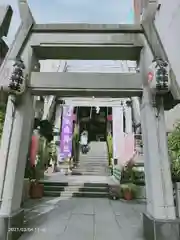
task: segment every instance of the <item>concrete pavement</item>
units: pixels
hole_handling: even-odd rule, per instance
[[[65,240],[75,239],[82,240],[107,240],[117,238],[120,240],[143,240],[141,224],[141,213],[145,208],[145,204],[141,203],[116,201],[112,201],[108,199],[72,198],[61,200],[59,198],[49,199],[45,199],[45,198],[29,210],[29,217],[31,214],[31,220],[29,223],[30,230],[26,229],[27,232],[21,236],[20,240],[60,240],[58,239]],[[33,216],[33,210],[35,214],[35,207],[42,217]],[[25,206],[26,210],[26,215],[28,215],[27,206]]]

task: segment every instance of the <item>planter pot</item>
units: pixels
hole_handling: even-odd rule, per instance
[[[42,184],[36,183],[38,182],[31,182],[30,189],[30,197],[34,199],[38,198],[42,198],[43,196],[44,189],[44,185]]]
[[[132,191],[126,190],[124,190],[124,194],[122,195],[124,195],[124,199],[128,201],[132,200],[133,199],[133,195]]]

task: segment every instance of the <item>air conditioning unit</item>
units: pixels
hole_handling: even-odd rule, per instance
[[[153,94],[162,95],[160,94],[165,94],[170,91],[171,80],[170,77],[170,68],[168,63],[158,58],[153,61],[148,70],[148,74],[147,79],[148,79],[148,83]]]

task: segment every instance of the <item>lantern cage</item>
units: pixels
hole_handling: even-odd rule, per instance
[[[170,69],[169,64],[161,59],[156,58],[152,63],[150,67],[149,66],[148,77],[148,83],[150,87],[150,88],[154,94],[165,94],[169,92],[170,90],[171,83],[170,74]]]

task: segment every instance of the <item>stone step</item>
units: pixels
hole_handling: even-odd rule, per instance
[[[44,191],[44,196],[61,197],[59,196],[64,197],[66,196],[70,197],[74,196],[78,194],[89,193],[96,194],[100,193],[101,194],[105,193],[106,195],[108,192],[108,188],[106,187],[82,187],[78,189],[78,192],[77,190],[75,191],[71,190],[73,191],[62,191],[64,192],[52,190],[46,191],[48,190]]]
[[[56,191],[60,192],[64,191],[65,187],[65,186],[51,185],[44,185],[44,189],[45,193],[47,191]]]
[[[108,191],[108,186],[100,186],[102,184],[99,184],[99,186],[100,187],[93,187],[87,186],[81,187],[77,189],[73,189],[66,191],[68,190],[61,192],[62,191],[48,190],[44,191],[44,196],[47,197],[59,197],[63,198],[80,197],[96,197],[94,198],[101,197],[107,197],[109,196]],[[97,186],[98,184],[96,185]]]
[[[80,166],[75,169],[83,170],[82,171],[87,169],[95,171],[98,171],[101,170],[99,171],[104,170],[108,168],[104,166],[105,167],[97,167],[99,168],[88,166]]]
[[[81,166],[94,167],[98,168],[99,167],[105,167],[109,165],[107,163],[103,163],[99,164],[101,163],[97,164],[89,163],[84,163],[82,162],[78,165]]]
[[[106,159],[99,159],[85,158],[80,158],[79,161],[84,161],[97,163],[95,162],[106,162],[109,160],[105,158]]]
[[[73,197],[78,197],[93,198],[108,198],[109,194],[107,193],[102,193],[98,192],[100,193],[94,192],[80,192],[76,193],[73,193]]]
[[[104,168],[108,166],[107,164],[94,164],[96,165],[92,164],[81,163],[80,162],[79,167],[83,167],[96,168],[96,169],[100,168]]]
[[[44,192],[43,196],[46,197],[60,197],[61,196],[61,192],[57,191],[44,191]]]
[[[90,176],[107,176],[107,174],[105,172],[101,173],[87,172],[82,172],[78,175]],[[75,175],[75,174],[71,174],[74,175]],[[77,175],[79,174],[76,174]]]
[[[102,192],[107,193],[108,191],[108,187],[87,187],[89,186],[85,187],[86,186],[79,188],[79,192]]]
[[[80,161],[79,166],[84,166],[97,167],[106,167],[108,164],[104,162],[105,163],[94,163],[96,164],[91,163],[81,162]]]
[[[89,172],[87,171],[94,172],[102,172],[103,170],[103,172],[107,169],[105,168],[98,169],[88,168],[80,168],[82,167],[74,169],[72,170],[75,171],[81,171],[82,172],[86,171]]]
[[[83,159],[81,158],[87,159],[98,160],[96,159],[101,160],[102,159],[103,160],[109,158],[107,156],[99,157],[97,155],[93,157],[94,156],[84,155],[79,158]]]
[[[103,157],[105,158],[99,158],[85,157],[80,157],[80,160],[85,160],[98,161],[104,161],[108,159],[109,158]]]
[[[89,170],[88,169],[84,170],[78,170],[78,169],[75,171],[71,171],[74,172],[81,172],[82,174],[87,173],[91,173],[95,175],[98,174],[105,174],[106,171],[104,170],[99,171]]]
[[[89,164],[94,164],[97,165],[106,164],[109,162],[107,160],[103,161],[96,161],[86,160],[82,160],[82,159],[79,161],[81,165],[81,163],[84,164],[82,163]]]
[[[76,176],[107,176],[107,173],[103,172],[105,173],[100,173],[86,172],[72,172],[71,175]]]
[[[60,188],[60,186],[64,187],[69,185],[68,182],[62,182],[54,181],[42,180],[38,182],[40,183],[47,186],[59,186]]]
[[[95,156],[97,157],[87,156],[88,155],[84,156],[81,156],[80,159],[85,159],[98,160],[105,160],[109,158],[107,157],[99,157]]]
[[[88,154],[80,154],[81,157],[85,157],[89,156],[87,157],[98,158],[103,158],[108,157],[108,154],[104,154],[98,153],[100,154],[95,153],[91,154],[87,153]]]
[[[97,160],[87,159],[79,159],[79,162],[84,162],[97,164],[95,163],[107,163],[108,161],[108,159],[101,160],[95,159]]]
[[[79,163],[79,165],[75,168],[79,169],[83,169],[81,170],[86,169],[95,169],[93,170],[106,169],[108,166],[107,162],[106,164],[94,164],[96,165],[93,164]]]
[[[102,187],[108,187],[108,183],[92,182],[85,182],[84,185],[84,187],[97,187],[95,188]]]

